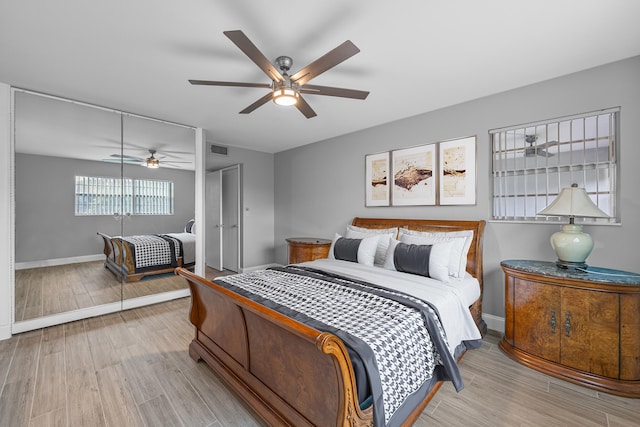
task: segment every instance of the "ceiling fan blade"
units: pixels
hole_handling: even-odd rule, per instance
[[[242,114],[248,114],[250,113],[259,107],[263,105],[272,99],[272,94],[270,91],[269,93],[256,101],[252,104],[247,107],[243,110],[238,113]]]
[[[314,111],[302,96],[299,96],[297,103],[295,105],[300,112],[308,119],[317,116],[316,112]]]
[[[142,161],[145,160],[139,157],[126,155],[116,154],[111,154],[110,157],[112,157],[116,159],[126,159],[134,161]]]
[[[281,74],[275,67],[241,30],[234,30],[232,31],[224,31],[223,33],[265,73],[271,80],[280,82],[285,80]]]
[[[239,87],[244,87],[267,88],[271,88],[271,84],[263,83],[255,83],[233,82],[214,81],[202,80],[191,80],[190,78],[189,82],[193,85],[207,85],[216,86]]]
[[[316,95],[320,95],[359,99],[363,100],[366,99],[369,93],[368,91],[364,91],[332,87],[312,85],[305,85],[298,91],[301,93]]]
[[[121,164],[119,163],[128,164],[143,164],[144,162],[145,161],[135,159],[117,158],[113,157],[115,158],[102,159],[103,162]]]
[[[291,77],[291,81],[299,85],[303,85],[307,82],[356,54],[361,51],[349,40],[348,40],[308,65],[296,73]]]

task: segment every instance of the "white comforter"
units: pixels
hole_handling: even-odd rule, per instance
[[[195,262],[195,245],[196,235],[189,233],[166,233],[166,235],[178,239],[182,242],[183,252],[183,265],[193,263]]]
[[[453,354],[457,346],[464,341],[481,339],[481,335],[468,308],[470,295],[478,294],[472,302],[480,296],[478,281],[470,276],[461,282],[444,283],[431,278],[384,269],[380,267],[373,267],[360,264],[332,259],[321,259],[314,261],[301,263],[301,265],[365,281],[391,289],[401,291],[434,304],[439,313],[442,325],[447,336],[449,351]]]

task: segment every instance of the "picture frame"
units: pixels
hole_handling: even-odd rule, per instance
[[[437,178],[436,168],[437,158],[437,144],[429,144],[391,151],[391,168],[393,180],[391,197],[393,206],[428,206],[436,204]]]
[[[386,206],[390,206],[390,195],[389,174],[390,170],[389,155],[389,152],[371,154],[365,156],[365,207]]]
[[[439,205],[476,205],[476,136],[471,136],[447,141],[443,141],[439,143]]]

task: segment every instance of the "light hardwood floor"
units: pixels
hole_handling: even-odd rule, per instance
[[[188,321],[189,297],[169,302],[24,333],[0,342],[0,426],[217,426],[256,426],[262,424],[240,400],[226,388],[205,364],[192,362],[187,350],[194,329]],[[515,363],[502,354],[497,347],[498,335],[488,334],[482,348],[468,352],[459,364],[466,387],[458,394],[446,383],[425,410],[416,426],[640,426],[640,399],[627,399],[596,392],[549,377]]]
[[[103,260],[71,264],[18,270],[15,274],[15,321],[26,320],[48,315],[70,311],[102,304],[117,302],[122,300],[188,288],[186,280],[171,273],[145,277],[140,282],[122,283],[105,267]],[[210,278],[231,273],[221,272],[206,266],[206,277]]]

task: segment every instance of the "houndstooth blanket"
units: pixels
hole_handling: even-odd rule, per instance
[[[136,273],[145,269],[161,266],[177,266],[177,259],[182,256],[182,246],[180,240],[166,235],[135,235],[121,238],[128,246],[132,252],[135,265]]]
[[[455,361],[447,349],[446,338],[437,314],[428,303],[402,293],[385,289],[374,285],[299,266],[288,266],[224,277],[215,281],[232,290],[297,319],[316,329],[333,333],[340,337],[349,348],[355,371],[361,364],[365,371],[374,406],[374,422],[376,426],[398,425],[422,398],[430,386],[430,380],[439,369],[438,379],[451,379],[457,390],[463,387]]]

